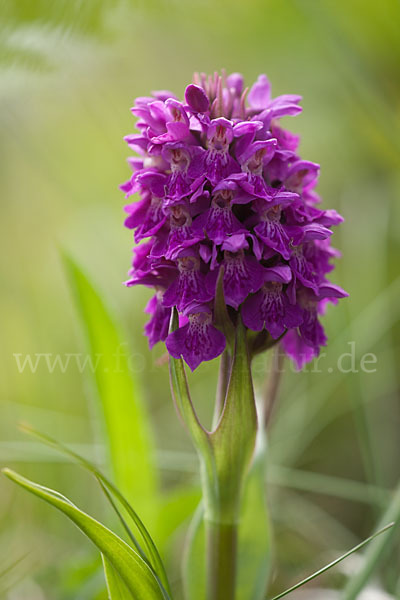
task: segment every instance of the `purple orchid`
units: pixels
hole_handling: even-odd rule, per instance
[[[336,211],[317,208],[319,198],[315,192],[320,165],[302,159],[297,153],[299,138],[280,126],[279,119],[284,116],[296,116],[300,111],[300,96],[288,95],[272,98],[270,82],[262,74],[248,92],[239,73],[227,76],[195,74],[193,83],[186,87],[183,103],[170,92],[162,91],[137,99],[132,112],[136,116],[139,133],[126,136],[125,141],[140,156],[128,159],[134,174],[121,188],[128,198],[137,193],[140,198],[127,206],[126,226],[134,231],[134,240],[141,243],[135,250],[128,286],[141,285],[155,288],[156,294],[145,307],[151,318],[145,329],[150,345],[164,340],[171,357],[183,357],[191,369],[223,353],[226,338],[215,326],[214,307],[219,275],[223,269],[222,287],[233,325],[241,318],[246,328],[254,332],[267,331],[271,339],[281,339],[284,350],[300,366],[317,355],[326,338],[319,319],[327,303],[336,301],[347,293],[328,282],[327,275],[333,268],[331,260],[339,254],[330,244],[331,229],[343,219]],[[168,334],[168,324],[173,308],[180,314],[179,328]]]
[[[270,334],[274,339],[278,339],[287,329],[295,328],[301,324],[303,320],[303,316],[302,311],[297,304],[291,304],[289,298],[284,289],[284,284],[288,284],[292,276],[290,268],[286,265],[272,268],[265,270],[264,282],[261,290],[252,296],[249,296],[243,306],[242,313],[243,322],[250,329],[256,331],[260,331],[265,327]]]
[[[201,259],[191,250],[181,253],[177,259],[179,273],[179,277],[173,281],[169,288],[164,292],[163,302],[164,306],[171,307],[176,306],[179,311],[183,311],[188,305],[196,301],[202,303],[204,303],[212,300],[213,294],[207,291],[205,284],[205,275],[200,271],[201,263]]]
[[[223,258],[221,265],[208,274],[207,285],[207,289],[212,293],[212,297],[215,297],[215,288],[220,267],[223,266],[224,270],[223,279],[224,295],[227,305],[231,306],[237,310],[250,293],[258,291],[263,284],[265,277],[266,270],[260,263],[255,256],[244,253],[249,247],[249,243],[244,234],[237,234],[230,237],[222,244]]]
[[[188,313],[188,323],[182,327],[170,333],[166,341],[166,345],[169,353],[175,358],[183,357],[193,372],[201,362],[214,359],[224,351],[226,343],[224,335],[212,325],[212,315],[211,311],[208,307],[198,306],[193,306],[190,313]]]

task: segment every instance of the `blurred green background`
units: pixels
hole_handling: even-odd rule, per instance
[[[130,345],[132,373],[141,384],[156,451],[154,456],[165,506],[170,505],[169,517],[158,510],[158,524],[146,521],[164,550],[175,589],[180,590],[179,560],[188,517],[198,498],[195,456],[170,400],[167,368],[161,347],[150,352],[142,335],[148,291],[122,287],[130,263],[131,233],[123,228],[123,196],[117,186],[130,176],[123,136],[135,130],[130,110],[134,98],[155,89],[169,89],[181,96],[194,71],[241,71],[250,85],[262,71],[270,77],[274,93],[302,93],[304,114],[283,124],[302,136],[301,156],[321,164],[320,190],[326,208],[337,208],[347,220],[333,235],[333,244],[343,252],[333,279],[348,290],[351,298],[330,309],[324,320],[330,341],[324,358],[301,374],[287,367],[270,434],[269,503],[275,530],[275,565],[271,590],[277,592],[317,568],[371,532],[400,476],[399,332],[400,260],[400,4],[398,0],[319,0],[218,0],[86,0],[2,0],[0,7],[0,181],[2,212],[0,268],[2,287],[0,306],[1,341],[0,462],[62,492],[87,511],[106,520],[111,516],[86,474],[17,431],[22,420],[101,461],[105,454],[100,413],[89,384],[90,368],[81,373],[74,358],[63,371],[57,363],[51,373],[42,357],[34,373],[28,366],[21,373],[17,361],[36,354],[61,355],[86,352],[81,325],[60,255],[60,247],[80,263],[116,316]],[[66,519],[1,478],[0,483],[0,564],[5,568],[20,557],[24,559],[0,579],[0,597],[10,600],[83,600],[105,598],[97,554]],[[216,375],[215,366],[204,365],[189,379],[196,403],[205,422],[210,419]],[[399,593],[399,540],[379,573],[383,587],[393,594]],[[134,504],[150,520],[153,500],[139,484]],[[254,366],[260,390],[268,369],[263,356]],[[337,586],[343,576],[335,572],[320,583]],[[368,352],[377,358],[363,369],[360,360]]]

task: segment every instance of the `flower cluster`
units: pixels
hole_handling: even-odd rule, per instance
[[[214,324],[214,303],[218,275],[222,266],[224,295],[233,323],[240,313],[244,324],[249,330],[266,333],[271,340],[282,339],[285,350],[299,365],[317,355],[326,338],[318,317],[327,302],[347,295],[342,289],[328,282],[326,275],[333,268],[329,260],[338,254],[330,245],[331,226],[339,224],[343,220],[336,211],[317,209],[319,199],[314,190],[320,166],[297,156],[298,137],[279,127],[279,117],[298,115],[300,96],[284,95],[271,100],[269,80],[262,74],[250,89],[245,89],[242,76],[236,73],[228,76],[195,74],[194,82],[186,88],[184,102],[179,101],[171,92],[159,91],[148,97],[137,98],[132,112],[137,118],[138,134],[128,135],[124,140],[140,156],[128,159],[134,175],[120,187],[128,197],[138,192],[141,199],[127,206],[126,226],[134,230],[135,249],[128,286],[140,284],[154,288],[155,294],[145,309],[152,316],[145,328],[151,348],[157,341],[165,341],[169,354],[176,358],[182,356],[193,371],[201,362],[217,357],[223,352],[226,342],[224,335]],[[175,307],[180,313],[180,327],[168,334],[171,311]]]

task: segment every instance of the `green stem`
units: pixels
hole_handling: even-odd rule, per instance
[[[191,400],[182,359],[170,359],[171,385],[174,399],[180,414],[190,433],[200,459],[204,514],[207,533],[207,600],[234,600],[235,596],[236,574],[237,534],[242,488],[254,453],[257,430],[257,415],[247,341],[246,331],[240,319],[236,325],[234,346],[231,358],[225,353],[221,361],[218,401],[216,411],[218,418],[212,431],[207,431],[200,422]],[[175,310],[171,326],[172,330],[177,327],[177,314]],[[226,306],[222,298],[220,305],[226,310]]]
[[[207,588],[207,600],[234,600],[235,595],[236,575],[237,542],[238,532],[238,527],[236,523],[227,523],[206,521],[207,549],[207,571],[208,575]]]
[[[227,350],[225,350],[221,357],[220,362],[219,374],[215,407],[213,421],[213,429],[217,426],[219,420],[222,413],[225,402],[228,385],[229,381],[230,369],[230,357]]]

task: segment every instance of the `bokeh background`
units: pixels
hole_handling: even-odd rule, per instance
[[[123,196],[117,186],[130,176],[123,136],[135,129],[130,110],[134,97],[156,89],[169,89],[181,96],[194,71],[241,71],[249,84],[263,71],[271,78],[274,93],[302,93],[304,114],[284,124],[302,137],[301,156],[321,164],[320,190],[326,207],[338,209],[346,219],[332,239],[343,255],[334,274],[334,282],[348,289],[351,298],[330,309],[323,320],[330,338],[325,357],[300,374],[287,367],[270,430],[270,466],[266,483],[275,535],[275,563],[271,591],[282,590],[371,533],[400,477],[399,331],[400,295],[400,203],[400,3],[396,0],[320,0],[229,0],[52,0],[2,0],[0,7],[0,89],[1,291],[0,462],[66,494],[87,511],[112,523],[112,519],[94,484],[80,469],[21,433],[17,425],[23,420],[101,462],[106,453],[100,412],[89,386],[90,369],[80,370],[73,359],[64,370],[56,363],[51,370],[41,358],[36,369],[18,369],[18,360],[43,354],[54,356],[86,352],[82,328],[60,254],[65,251],[82,266],[116,317],[130,346],[132,375],[140,385],[156,451],[154,457],[164,508],[154,522],[147,523],[163,550],[179,598],[179,564],[187,521],[198,500],[197,462],[170,400],[167,368],[161,347],[149,352],[142,332],[147,291],[122,287],[130,263],[131,233],[123,228]],[[0,597],[9,600],[99,600],[106,597],[99,559],[89,543],[60,515],[2,478],[0,482],[0,572],[22,559],[0,578]],[[205,364],[189,379],[198,409],[206,423],[210,418],[217,369]],[[398,539],[378,572],[382,587],[400,598]],[[134,505],[151,520],[151,499],[139,484]],[[260,390],[269,366],[263,357],[254,366]],[[339,587],[345,575],[336,571],[319,583]]]

